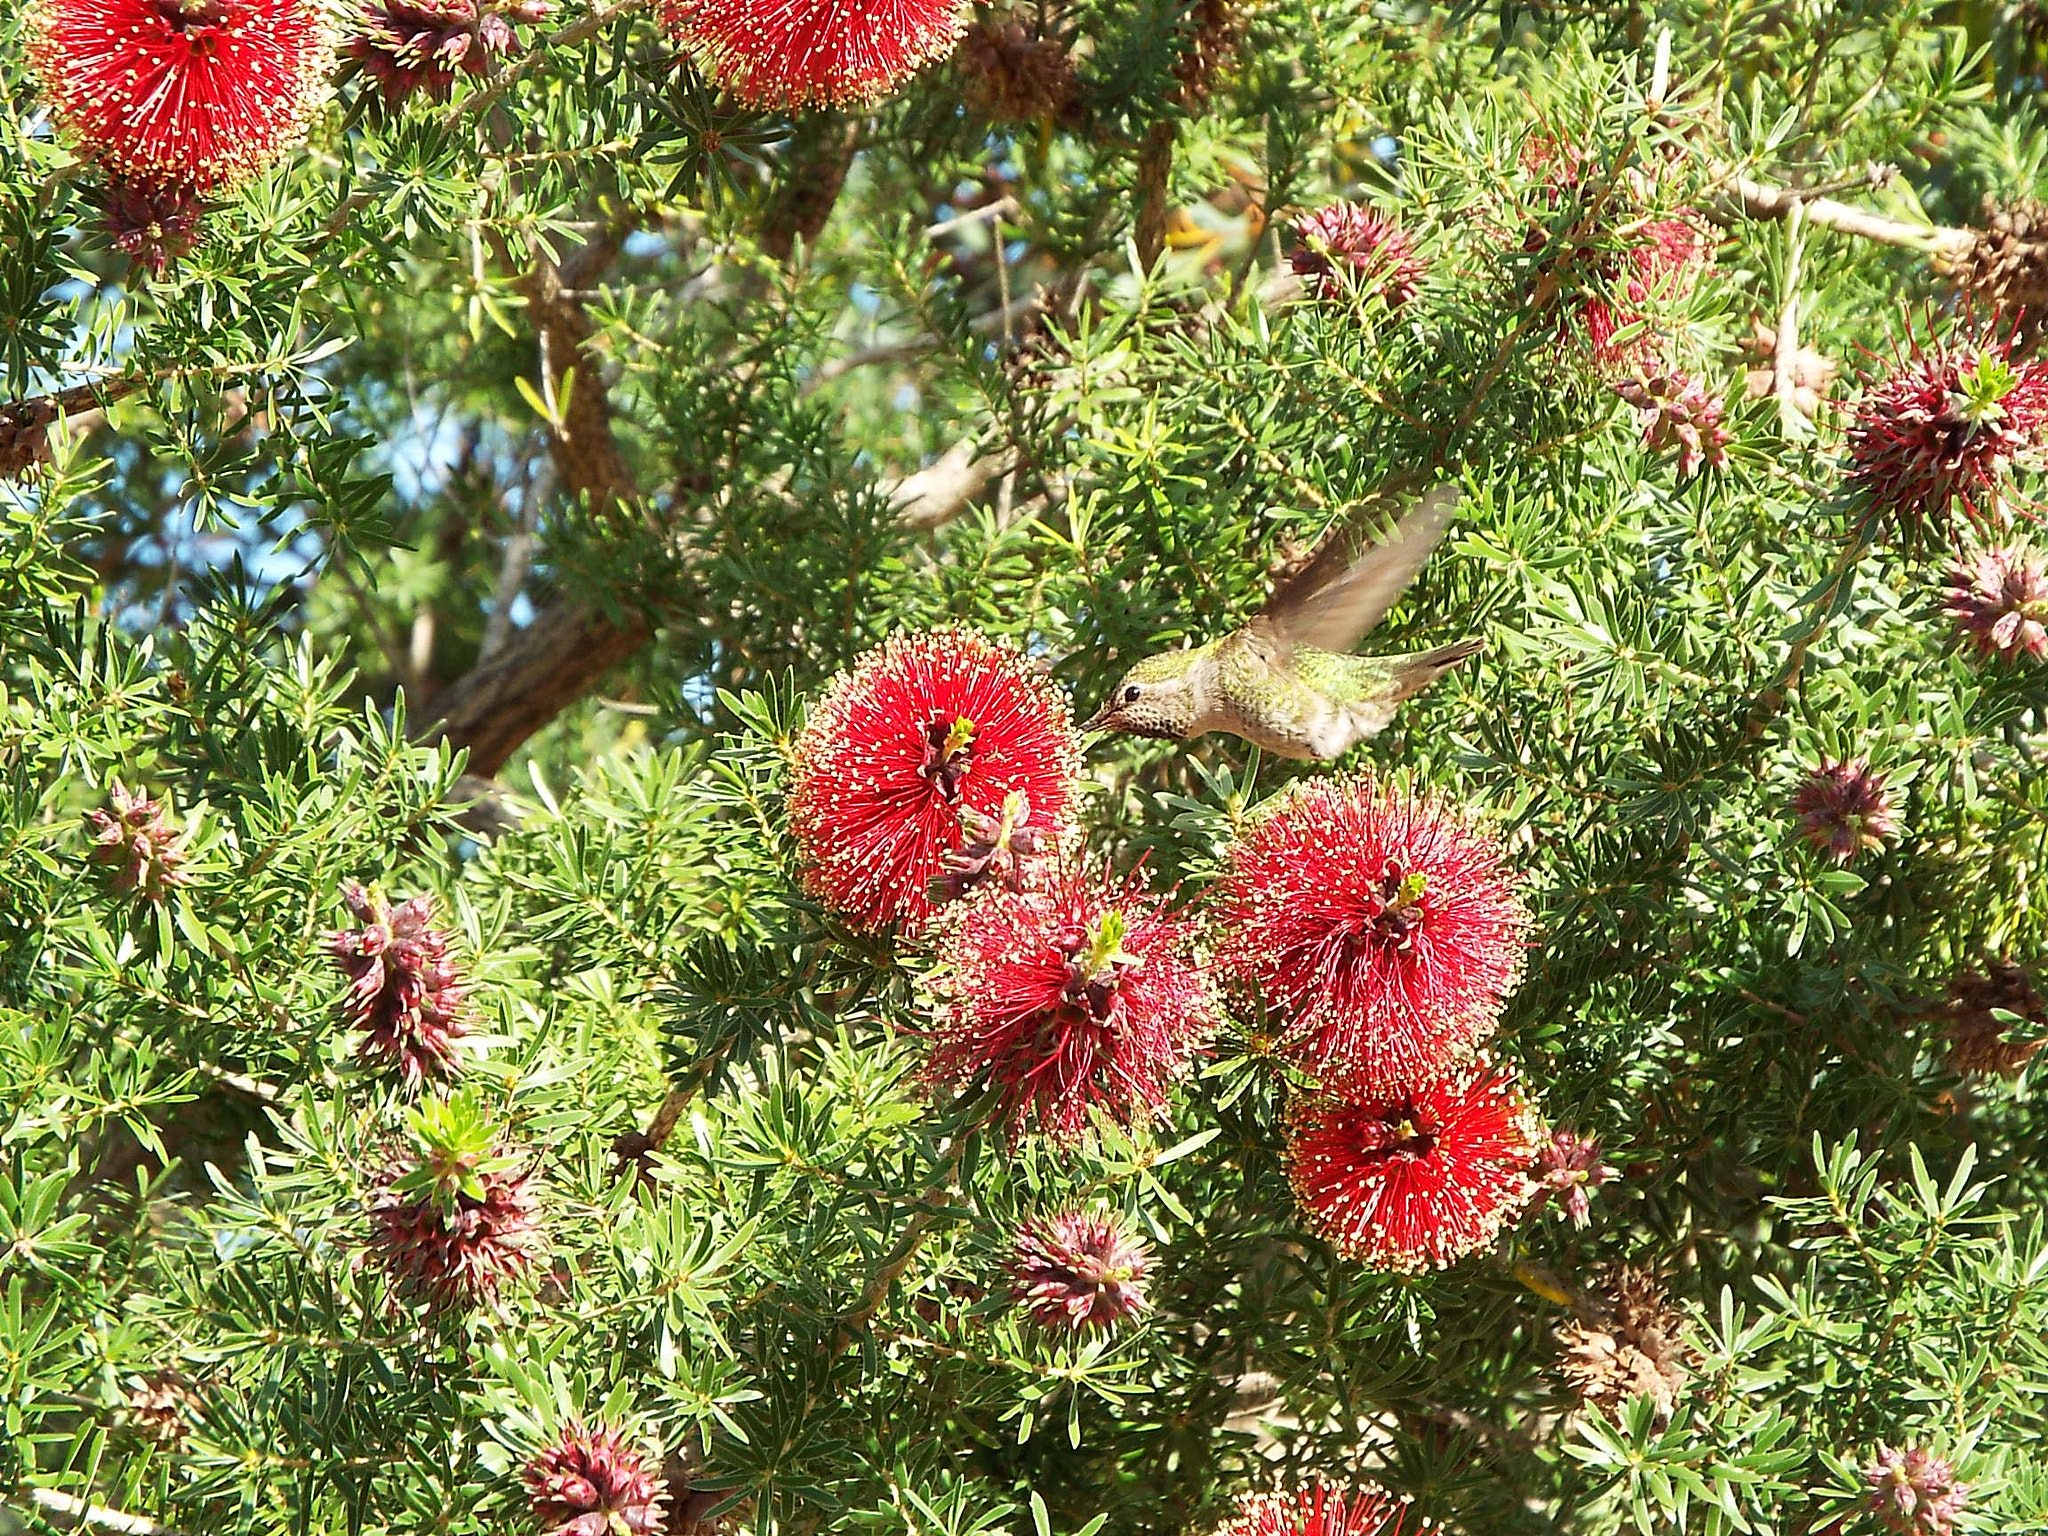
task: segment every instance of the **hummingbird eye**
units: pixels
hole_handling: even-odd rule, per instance
[[[1127,703],[1136,701],[1140,697],[1142,690],[1139,685],[1130,685],[1123,691],[1123,701]]]

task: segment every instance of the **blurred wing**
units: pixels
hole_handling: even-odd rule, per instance
[[[1332,530],[1306,566],[1278,586],[1253,623],[1283,645],[1303,644],[1335,652],[1349,651],[1376,625],[1418,573],[1448,529],[1462,495],[1456,486],[1438,484],[1416,497],[1383,539],[1360,548],[1359,541],[1371,528],[1364,513]]]

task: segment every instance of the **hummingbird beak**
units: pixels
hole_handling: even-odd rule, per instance
[[[1103,732],[1109,730],[1118,711],[1114,702],[1107,703],[1092,717],[1080,725],[1079,729],[1085,732]]]

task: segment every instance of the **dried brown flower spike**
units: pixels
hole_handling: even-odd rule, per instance
[[[1610,1274],[1604,1295],[1586,1297],[1581,1305],[1580,1316],[1558,1327],[1555,1336],[1560,1347],[1558,1372],[1582,1406],[1612,1413],[1629,1400],[1646,1394],[1654,1402],[1659,1423],[1667,1422],[1675,1409],[1677,1398],[1699,1362],[1699,1352],[1683,1338],[1684,1315],[1670,1305],[1655,1277],[1646,1270],[1625,1266]]]

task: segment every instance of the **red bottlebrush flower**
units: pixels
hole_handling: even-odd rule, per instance
[[[446,101],[460,73],[479,77],[488,71],[491,54],[504,53],[519,42],[515,22],[539,22],[552,12],[545,0],[523,0],[519,4],[493,7],[474,0],[377,0],[365,7],[357,34],[349,41],[346,50],[377,83],[388,103],[396,106],[422,90],[434,101]]]
[[[569,1423],[555,1442],[532,1455],[521,1472],[533,1516],[548,1536],[646,1536],[664,1529],[666,1488],[657,1463],[613,1426]]]
[[[1722,406],[1696,381],[1679,372],[1654,375],[1641,374],[1612,386],[1617,394],[1638,412],[1646,452],[1678,451],[1680,476],[1691,476],[1705,466],[1724,470],[1728,465],[1727,447],[1733,438],[1724,425]]]
[[[1556,275],[1567,301],[1567,329],[1576,328],[1589,345],[1596,368],[1607,377],[1630,371],[1654,371],[1666,354],[1665,342],[1652,326],[1627,343],[1615,340],[1619,332],[1648,318],[1648,310],[1655,301],[1683,302],[1713,262],[1713,245],[1694,215],[1647,217],[1655,191],[1653,174],[1634,169],[1610,183],[1584,150],[1545,136],[1527,140],[1520,155],[1525,169],[1542,178],[1538,197],[1553,209],[1570,209],[1575,217],[1561,233],[1542,225],[1525,231],[1524,249],[1533,253],[1556,248],[1542,260],[1544,269]]]
[[[171,887],[188,883],[190,877],[180,869],[186,858],[182,835],[163,804],[138,793],[131,794],[116,780],[109,788],[110,808],[86,812],[85,821],[95,840],[89,854],[90,862],[112,870],[110,883],[116,892],[136,894],[144,900],[162,901]]]
[[[717,79],[750,107],[793,110],[838,105],[868,105],[900,88],[920,67],[951,52],[965,22],[959,0],[663,0],[664,19],[676,41],[699,50]]]
[[[1952,1464],[1919,1446],[1905,1451],[1883,1445],[1863,1471],[1869,1490],[1867,1507],[1882,1519],[1890,1531],[1928,1536],[1947,1536],[1966,1504],[1968,1486],[1957,1482]]]
[[[84,152],[128,180],[212,192],[231,189],[273,164],[300,138],[323,99],[332,62],[332,40],[320,0],[40,0],[31,15],[25,55],[57,120]]]
[[[403,1168],[386,1173],[386,1187],[373,1208],[371,1240],[399,1296],[436,1308],[466,1309],[494,1302],[505,1286],[527,1273],[541,1260],[543,1244],[532,1172],[489,1167],[472,1175],[468,1185],[481,1193],[416,1191],[403,1188]]]
[[[928,1072],[936,1080],[963,1083],[982,1078],[996,1099],[996,1115],[1019,1134],[1028,1118],[1056,1138],[1072,1140],[1085,1131],[1094,1105],[1122,1124],[1153,1116],[1164,1106],[1169,1084],[1213,1026],[1207,984],[1192,957],[1192,929],[1134,883],[1098,883],[1077,867],[1056,875],[1045,892],[993,892],[961,910],[940,944],[940,1008]]]
[[[1508,1070],[1483,1060],[1463,1065],[1410,1093],[1367,1099],[1318,1093],[1296,1101],[1289,1114],[1287,1164],[1298,1204],[1310,1225],[1340,1253],[1379,1269],[1407,1272],[1445,1265],[1485,1247],[1532,1194],[1531,1174],[1542,1130]]]
[[[1069,708],[1061,695],[1020,652],[970,630],[944,630],[920,635],[896,635],[835,680],[820,699],[791,754],[789,817],[807,888],[831,909],[862,928],[919,927],[936,910],[931,888],[946,855],[963,845],[963,812],[997,823],[1012,792],[1022,794],[1026,819],[1011,828],[1052,839],[1068,820],[1081,758]]]
[[[1910,552],[1954,538],[1947,516],[1959,500],[1972,522],[1984,523],[2000,498],[2011,462],[2040,448],[2048,428],[2048,365],[2038,360],[2011,361],[2011,338],[2001,343],[1918,344],[1856,402],[1846,437],[1850,466],[1847,482],[1870,516],[1890,526],[1900,545]]]
[[[1590,1193],[1617,1176],[1617,1170],[1601,1161],[1599,1139],[1562,1129],[1554,1132],[1549,1143],[1540,1148],[1535,1172],[1539,1200],[1554,1200],[1576,1228],[1585,1228],[1590,1222]]]
[[[1824,761],[1804,779],[1791,800],[1791,810],[1797,818],[1800,834],[1820,853],[1838,863],[1849,863],[1861,850],[1876,850],[1898,829],[1897,807],[1883,775],[1872,772],[1866,759]]]
[[[1325,300],[1341,299],[1347,295],[1347,281],[1361,291],[1377,292],[1390,307],[1398,307],[1416,298],[1427,271],[1408,233],[1370,207],[1342,201],[1311,212],[1297,222],[1296,230],[1301,242],[1290,255],[1290,263],[1314,297]]]
[[[1626,343],[1615,340],[1619,332],[1646,319],[1648,306],[1657,300],[1680,302],[1688,298],[1712,260],[1712,247],[1688,219],[1665,218],[1646,221],[1634,230],[1636,242],[1618,256],[1596,264],[1597,271],[1618,291],[1584,298],[1577,313],[1597,365],[1604,371],[1652,364],[1664,357],[1665,343],[1652,327]]]
[[[101,198],[105,227],[115,247],[154,277],[161,276],[173,260],[183,257],[198,246],[205,205],[197,193],[188,187],[116,179],[107,186]]]
[[[1443,1529],[1436,1522],[1416,1515],[1409,1501],[1371,1483],[1342,1488],[1316,1481],[1297,1491],[1248,1493],[1240,1500],[1238,1516],[1218,1527],[1213,1536],[1428,1536]]]
[[[450,955],[446,935],[432,925],[432,898],[424,893],[394,908],[383,895],[350,880],[342,885],[342,898],[364,927],[329,934],[328,951],[351,985],[342,1005],[349,1027],[365,1032],[357,1054],[375,1068],[397,1068],[408,1088],[416,1090],[426,1079],[451,1077],[461,1070],[453,1041],[465,1033],[463,1013],[466,990]]]
[[[1256,992],[1281,1021],[1281,1051],[1314,1075],[1340,1074],[1364,1092],[1394,1091],[1421,1082],[1474,1049],[1494,1029],[1503,1001],[1519,981],[1530,922],[1492,838],[1453,805],[1362,777],[1306,780],[1284,793],[1241,835],[1221,887],[1219,969]]]
[[[1982,549],[1956,561],[1948,570],[1942,606],[1981,657],[1997,657],[2009,663],[2048,659],[2048,572],[2030,549],[2020,546]]]
[[[1146,1243],[1129,1230],[1120,1216],[1069,1212],[1046,1218],[1030,1218],[1019,1227],[1012,1264],[1015,1296],[1034,1322],[1048,1328],[1078,1331],[1112,1327],[1136,1318],[1150,1308],[1144,1289],[1151,1261]]]

